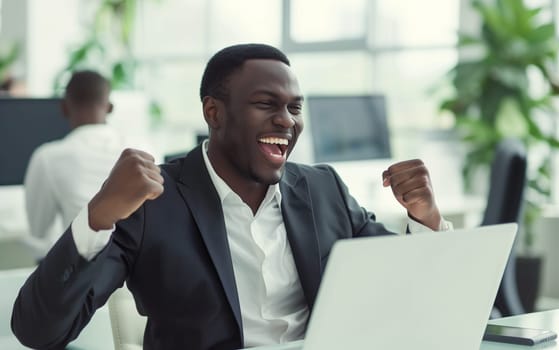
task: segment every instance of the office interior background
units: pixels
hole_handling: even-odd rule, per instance
[[[478,34],[481,20],[468,0],[235,0],[137,0],[126,44],[122,46],[110,14],[101,15],[96,37],[102,43],[103,51],[96,51],[78,67],[94,69],[108,76],[113,75],[115,61],[133,62],[133,78],[114,88],[112,95],[115,110],[109,121],[119,129],[142,142],[161,160],[167,155],[184,152],[196,145],[198,136],[206,133],[198,92],[200,80],[206,61],[219,49],[232,44],[246,42],[262,42],[279,47],[289,56],[305,97],[379,95],[383,97],[391,152],[389,157],[336,164],[355,196],[382,221],[401,231],[402,214],[390,192],[381,185],[381,171],[391,162],[412,158],[422,158],[430,170],[435,192],[444,214],[458,227],[479,225],[484,208],[488,189],[488,172],[480,173],[473,189],[465,193],[461,170],[464,160],[464,145],[455,131],[454,118],[448,111],[441,111],[440,104],[453,92],[448,72],[465,53],[458,48],[458,32]],[[71,0],[0,0],[0,43],[4,48],[16,42],[21,49],[9,72],[19,85],[16,94],[34,97],[48,97],[60,93],[60,83],[69,77],[63,72],[77,49],[91,38],[100,6],[111,1]],[[559,255],[553,249],[559,247],[559,237],[553,228],[559,219],[559,210],[554,210],[559,198],[559,165],[553,153],[552,196],[543,203],[544,211],[537,225],[537,249],[545,254],[538,308],[557,307],[559,298],[559,275],[552,270],[559,262]],[[27,233],[21,185],[0,187],[0,270],[32,266],[34,261],[25,257],[25,246],[17,243]],[[293,155],[295,161],[311,163],[316,160],[312,134],[323,127],[305,111],[306,128]],[[543,6],[542,20],[555,21],[559,12],[555,0],[525,0],[529,6]]]

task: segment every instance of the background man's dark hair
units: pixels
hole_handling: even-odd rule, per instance
[[[110,82],[101,75],[95,71],[87,70],[74,72],[66,88],[65,94],[65,98],[78,105],[86,105],[105,102],[110,90]]]
[[[203,100],[207,95],[222,100],[226,100],[228,96],[227,82],[231,74],[235,71],[241,68],[246,60],[255,59],[268,59],[277,60],[282,62],[289,66],[291,64],[285,54],[275,47],[263,44],[240,44],[224,48],[216,53],[208,62],[203,75],[200,88],[200,99]]]

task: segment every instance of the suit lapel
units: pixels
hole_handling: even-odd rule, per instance
[[[303,289],[309,306],[313,306],[319,286],[322,269],[318,243],[317,233],[307,181],[307,179],[291,171],[291,168],[287,168],[280,186],[282,194],[282,213],[288,237]]]
[[[215,267],[228,301],[235,316],[241,334],[242,336],[242,327],[240,307],[229,245],[226,232],[222,208],[218,194],[212,183],[203,159],[201,147],[197,147],[188,154],[184,160],[177,185],[180,192],[190,209],[200,231],[204,243]]]

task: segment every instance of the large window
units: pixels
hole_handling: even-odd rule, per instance
[[[419,2],[404,0],[236,0],[146,0],[138,1],[136,24],[133,34],[133,53],[139,68],[136,77],[137,87],[160,102],[163,108],[163,122],[156,123],[163,147],[162,152],[170,152],[193,146],[196,134],[205,130],[198,93],[200,78],[207,59],[217,50],[231,44],[245,42],[261,42],[280,47],[287,53],[298,76],[305,94],[382,94],[386,96],[388,120],[396,142],[401,129],[427,129],[444,125],[444,118],[439,116],[437,97],[430,92],[437,91],[445,73],[456,61],[455,41],[458,28],[460,0],[426,0]],[[87,31],[83,27],[91,21],[93,3],[87,0],[73,0],[74,8],[79,15],[73,16],[74,25],[64,22],[65,41],[57,43],[53,38],[43,39],[51,31],[46,23],[36,21],[29,31],[31,51],[28,73],[33,83],[30,88],[43,93],[52,87],[52,77],[68,60],[68,49],[76,46]],[[60,50],[44,50],[41,43]],[[400,146],[394,144],[394,154],[399,155]]]
[[[449,127],[448,118],[441,116],[438,107],[440,96],[448,88],[444,82],[445,73],[456,63],[457,57],[456,43],[459,24],[459,12],[460,2],[456,0],[431,0],[416,2],[403,0],[341,1],[330,0],[318,2],[311,0],[283,0],[284,10],[284,23],[282,43],[290,55],[299,76],[305,92],[309,94],[381,94],[386,96],[389,124],[393,134],[394,152],[397,157],[407,156],[414,151],[414,142],[410,142],[410,135],[418,135],[417,130]]]

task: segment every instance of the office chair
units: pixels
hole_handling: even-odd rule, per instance
[[[125,285],[115,291],[110,297],[108,302],[108,306],[115,350],[142,350],[144,333],[147,321],[147,317],[141,315],[137,312],[134,299],[131,293]]]
[[[526,176],[527,162],[526,151],[521,141],[516,139],[504,139],[498,144],[491,167],[489,192],[486,207],[481,225],[489,225],[516,222],[520,221]],[[525,313],[518,294],[516,280],[516,255],[513,247],[502,279],[494,305],[492,317],[507,316]]]

